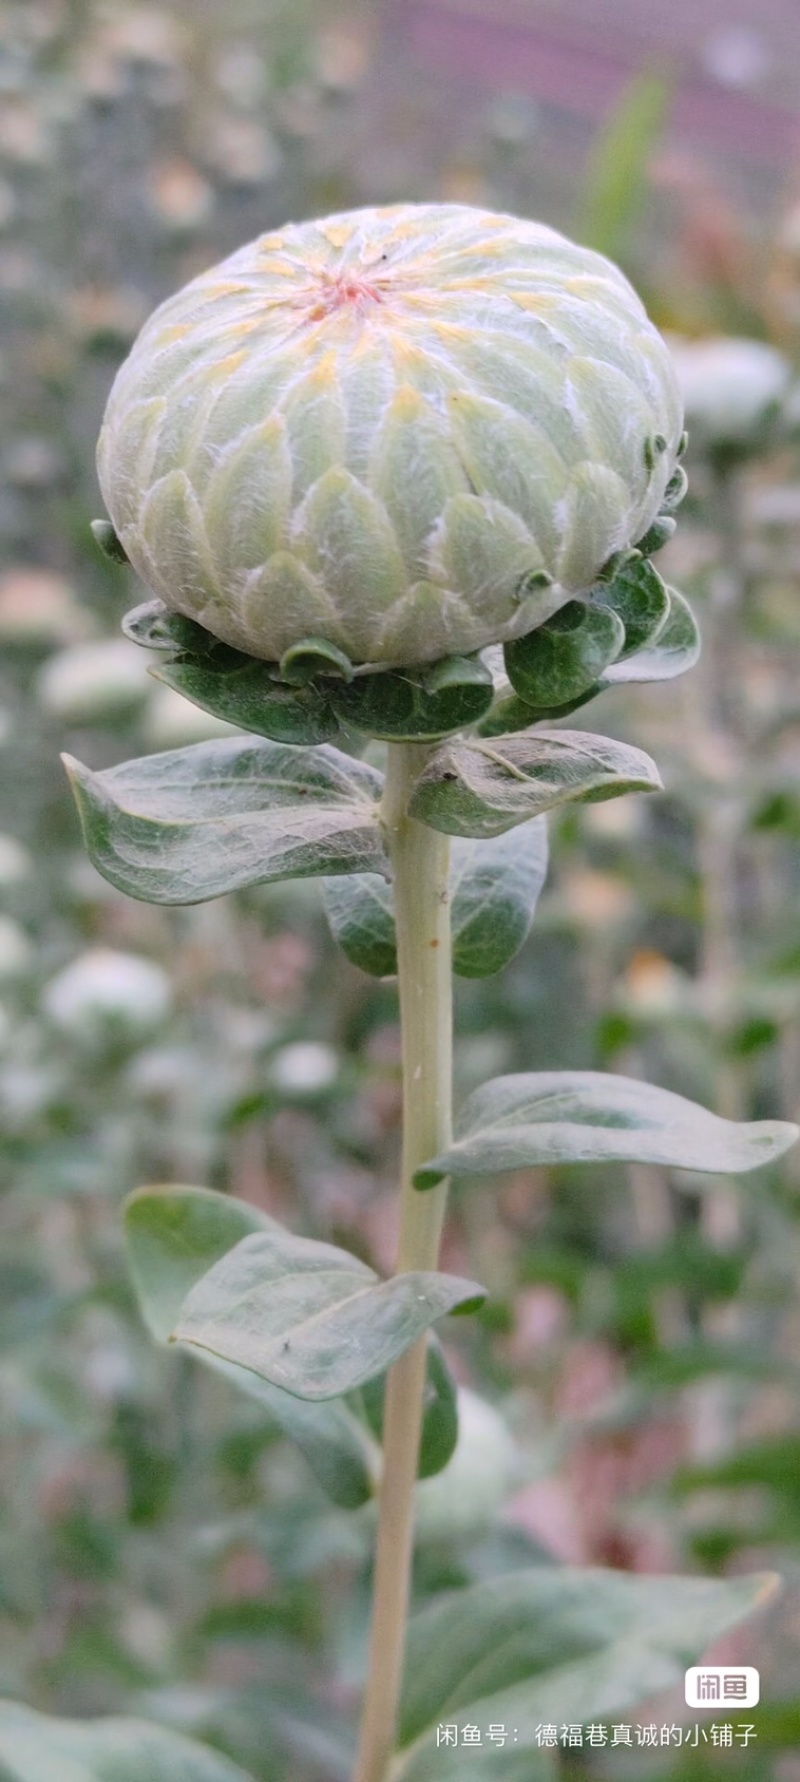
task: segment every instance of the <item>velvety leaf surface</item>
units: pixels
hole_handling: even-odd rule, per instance
[[[458,1437],[459,1419],[456,1387],[435,1333],[430,1333],[428,1341],[427,1374],[417,1477],[424,1479],[439,1473],[452,1457]],[[378,1440],[382,1440],[385,1390],[385,1374],[366,1383],[362,1389],[362,1399],[368,1420]]]
[[[587,601],[571,600],[536,629],[505,645],[504,654],[508,677],[516,693],[531,706],[545,709],[557,707],[579,696],[596,683],[608,664],[618,657],[625,644],[626,633],[623,621],[610,605],[595,605]]]
[[[166,1344],[187,1294],[215,1263],[246,1236],[259,1231],[280,1231],[280,1226],[257,1209],[240,1200],[204,1189],[178,1185],[137,1190],[128,1200],[124,1217],[128,1259],[142,1314],[156,1340]],[[259,1402],[287,1436],[297,1444],[325,1492],[341,1507],[355,1508],[373,1494],[377,1456],[362,1421],[345,1402],[311,1404],[266,1381],[253,1371],[200,1349],[197,1355],[238,1389]]]
[[[287,878],[386,869],[376,814],[382,779],[372,768],[330,747],[306,749],[246,738],[227,738],[150,756],[96,773],[65,757],[80,813],[86,845],[94,864],[112,884],[135,898],[158,903],[192,904],[247,886]]]
[[[592,599],[614,611],[625,626],[625,644],[615,661],[622,662],[655,641],[666,627],[671,611],[670,593],[657,570],[646,558],[638,558],[623,564],[608,584],[595,590]]]
[[[467,977],[484,977],[498,972],[515,956],[528,934],[547,869],[547,835],[545,818],[535,818],[514,832],[480,841],[458,837],[453,846],[451,867],[453,963],[456,974]],[[326,911],[334,935],[353,964],[378,977],[394,975],[397,970],[392,885],[376,874],[343,876],[326,881],[323,892]]]
[[[1,1701],[0,1706],[0,1777],[3,1782],[253,1782],[243,1770],[229,1759],[177,1733],[131,1718],[116,1717],[83,1722],[46,1716],[12,1701]]]
[[[575,731],[552,731],[536,728],[508,737],[484,741],[454,741],[438,747],[414,786],[409,807],[412,815],[446,833],[478,838],[493,837],[567,801],[593,802],[631,791],[658,790],[662,785],[654,762],[640,750],[606,738]]]
[[[670,610],[665,623],[656,636],[633,655],[616,660],[604,670],[598,689],[624,682],[650,682],[674,678],[688,670],[697,662],[701,648],[701,639],[698,627],[690,607],[683,595],[673,588],[668,587]]]
[[[316,690],[282,687],[267,677],[264,663],[250,662],[231,671],[221,672],[212,664],[191,661],[171,663],[152,671],[156,679],[171,687],[200,708],[238,727],[287,744],[312,745],[333,739],[339,733],[339,724],[330,707]]]
[[[246,1237],[208,1272],[189,1294],[173,1331],[174,1340],[196,1345],[250,1369],[277,1386],[304,1399],[325,1400],[346,1394],[389,1367],[436,1319],[458,1308],[466,1310],[483,1301],[485,1291],[473,1282],[435,1272],[409,1272],[382,1282],[366,1264],[332,1245],[279,1232],[263,1232]]]
[[[644,1162],[702,1172],[732,1174],[745,1173],[777,1159],[798,1137],[798,1128],[782,1121],[730,1122],[674,1093],[633,1079],[600,1072],[564,1072],[509,1074],[486,1083],[468,1098],[457,1121],[457,1137],[451,1148],[416,1171],[416,1187],[429,1188],[444,1177],[494,1173],[542,1164],[612,1161]]]
[[[778,1581],[765,1575],[722,1582],[697,1578],[639,1577],[611,1571],[551,1567],[500,1576],[455,1593],[411,1619],[398,1743],[409,1755],[397,1772],[404,1782],[433,1782],[437,1724],[504,1724],[517,1730],[516,1751],[536,1751],[535,1736],[538,1724],[609,1719],[657,1693],[679,1685],[686,1667],[697,1660],[711,1643],[770,1598]]]

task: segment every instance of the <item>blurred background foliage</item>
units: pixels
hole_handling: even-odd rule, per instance
[[[141,1181],[194,1182],[239,1194],[300,1229],[391,1268],[399,1112],[399,1053],[393,985],[364,979],[331,945],[313,885],[261,890],[188,911],[158,910],[121,899],[82,856],[58,749],[98,766],[219,732],[218,724],[148,678],[144,655],[118,636],[119,619],[141,591],[94,549],[94,441],[113,372],[153,304],[209,263],[284,219],[404,197],[484,204],[542,218],[617,256],[676,345],[692,422],[690,494],[663,568],[694,600],[706,638],[703,662],[684,682],[608,696],[591,724],[649,748],[664,771],[666,796],[574,810],[553,825],[553,865],[532,938],[504,975],[457,986],[459,1088],[503,1070],[593,1066],[643,1075],[736,1117],[797,1116],[800,1103],[800,667],[798,411],[793,367],[800,341],[800,112],[792,4],[552,0],[179,0],[6,0],[0,7],[0,1053],[1,1291],[0,1690],[53,1713],[140,1712],[210,1739],[266,1782],[347,1778],[347,1733],[364,1657],[371,1513],[336,1511],[260,1409],[177,1354],[156,1353],[141,1327],[121,1260],[120,1200]],[[426,1486],[415,1582],[417,1596],[535,1557],[648,1571],[782,1572],[784,1604],[746,1649],[765,1677],[755,1743],[744,1753],[627,1754],[624,1775],[800,1777],[800,1441],[798,1161],[733,1186],[642,1168],[528,1172],[454,1201],[443,1266],[486,1282],[489,1305],[450,1349],[457,1376],[477,1393],[457,1482]],[[604,1753],[570,1751],[563,1775],[612,1774]]]

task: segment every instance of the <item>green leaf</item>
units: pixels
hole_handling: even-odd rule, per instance
[[[280,1231],[274,1220],[243,1201],[202,1188],[172,1185],[139,1189],[125,1203],[125,1232],[128,1261],[143,1317],[156,1341],[167,1343],[187,1294],[212,1266],[246,1236],[259,1231]],[[341,1508],[356,1508],[373,1495],[376,1455],[361,1420],[347,1404],[308,1404],[246,1369],[199,1349],[198,1356],[239,1390],[258,1401],[287,1437],[297,1444],[322,1487]]]
[[[151,756],[96,773],[64,756],[78,806],[87,848],[96,867],[117,888],[144,901],[173,904],[197,903],[246,886],[297,877],[386,869],[376,813],[382,778],[374,769],[330,747],[300,749],[265,741],[228,738]]]
[[[535,818],[517,832],[480,841],[457,837],[453,849],[451,875],[453,949],[453,968],[458,975],[473,978],[496,974],[515,956],[528,934],[547,868],[547,835],[545,818]],[[354,965],[378,977],[395,975],[397,968],[392,886],[374,873],[327,880],[323,889],[325,908],[334,936]]]
[[[485,1299],[484,1290],[473,1282],[434,1272],[407,1272],[382,1282],[367,1264],[331,1245],[281,1232],[263,1232],[246,1237],[202,1278],[189,1294],[176,1323],[173,1340],[200,1347],[247,1368],[291,1394],[314,1401],[335,1398],[352,1391],[387,1368],[438,1318],[457,1309],[470,1310]]]
[[[625,644],[616,661],[622,662],[658,638],[666,626],[671,610],[670,593],[658,572],[649,561],[643,557],[627,560],[618,570],[610,582],[595,589],[592,599],[616,612],[625,628]]]
[[[452,882],[453,965],[458,976],[480,979],[500,971],[517,953],[527,937],[547,871],[548,851],[546,818],[537,817],[513,831],[485,840],[458,838],[453,847]]]
[[[118,564],[125,565],[129,563],[129,559],[119,539],[111,522],[106,519],[98,519],[90,522],[90,530],[100,551],[109,559]]]
[[[697,662],[701,648],[700,634],[689,604],[677,590],[668,586],[670,609],[666,622],[655,638],[634,655],[610,664],[603,673],[598,690],[625,682],[650,682],[672,679],[688,670]]]
[[[48,1717],[11,1700],[0,1702],[0,1772],[3,1782],[252,1782],[252,1778],[227,1757],[175,1732],[127,1716],[84,1721]]]
[[[611,1571],[545,1567],[503,1575],[455,1592],[415,1616],[410,1622],[396,1764],[397,1782],[434,1782],[441,1771],[434,1766],[445,1753],[435,1748],[438,1725],[498,1725],[515,1728],[515,1753],[537,1753],[536,1734],[542,1723],[582,1723],[610,1719],[682,1683],[683,1673],[716,1639],[770,1599],[778,1581],[768,1575],[724,1581],[699,1578],[639,1577]],[[465,1753],[459,1736],[461,1774],[465,1774]]]
[[[351,962],[364,972],[379,978],[394,976],[397,971],[396,943],[392,885],[377,873],[342,876],[325,880],[322,889],[324,908],[333,936]]]
[[[644,752],[616,741],[577,731],[552,731],[536,728],[511,737],[446,743],[435,751],[414,786],[409,806],[410,814],[446,833],[481,838],[495,836],[567,801],[595,802],[631,791],[659,790],[662,784],[654,763]]]
[[[661,74],[641,73],[632,80],[595,143],[586,175],[582,222],[576,233],[578,239],[614,259],[624,256],[630,232],[644,203],[647,186],[648,163],[662,129],[672,86]]]
[[[437,1337],[432,1332],[428,1338],[427,1372],[417,1477],[424,1479],[439,1473],[452,1457],[457,1443],[459,1423],[456,1387]],[[377,1439],[382,1441],[386,1376],[382,1375],[366,1383],[362,1389],[362,1399],[366,1416]]]
[[[479,657],[443,658],[426,669],[399,672],[378,672],[355,678],[346,687],[332,681],[325,685],[333,709],[341,721],[375,737],[391,740],[422,740],[434,738],[473,725],[486,713],[494,697],[491,673]]]
[[[507,674],[513,688],[527,704],[545,710],[556,708],[579,696],[596,683],[605,669],[624,649],[626,637],[624,624],[613,607],[580,600],[570,600],[541,625],[524,636],[505,645],[504,655]]]
[[[509,1075],[489,1081],[469,1097],[461,1111],[454,1145],[416,1171],[415,1186],[429,1189],[444,1177],[478,1175],[547,1164],[613,1161],[641,1162],[708,1173],[742,1174],[776,1160],[797,1139],[798,1127],[779,1121],[739,1123],[726,1120],[672,1092],[633,1079],[604,1073],[568,1071]]]
[[[276,1222],[258,1209],[241,1200],[201,1187],[169,1184],[143,1187],[133,1192],[125,1202],[124,1225],[128,1263],[143,1318],[156,1342],[167,1343],[182,1303],[195,1283],[223,1256],[243,1238],[257,1231],[281,1229]]]
[[[280,663],[280,678],[291,685],[305,686],[319,675],[333,675],[349,682],[353,675],[353,664],[349,657],[340,649],[324,638],[313,637],[303,639],[289,648],[282,657]]]
[[[171,610],[161,600],[153,599],[129,611],[122,619],[121,628],[126,636],[141,647],[169,654],[187,652],[202,658],[218,655],[223,660],[247,660],[242,654],[225,645],[197,622]]]
[[[331,740],[339,734],[338,722],[332,710],[318,690],[282,686],[268,675],[265,664],[243,658],[243,665],[233,668],[210,661],[175,661],[151,671],[153,676],[204,710],[240,728],[292,745],[313,745]]]

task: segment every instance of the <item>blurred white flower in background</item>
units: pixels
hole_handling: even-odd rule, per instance
[[[28,850],[12,835],[0,832],[0,893],[9,890],[14,890],[28,880],[33,872],[33,860]]]
[[[47,712],[69,724],[107,722],[129,715],[144,703],[153,688],[147,664],[140,649],[125,639],[111,639],[105,641],[81,644],[59,652],[47,661],[37,677],[36,688],[39,700]]]
[[[332,1086],[338,1074],[339,1065],[335,1048],[321,1042],[293,1042],[282,1048],[271,1061],[270,1072],[272,1084],[286,1094],[315,1094]]]
[[[32,944],[26,932],[21,925],[10,917],[0,916],[0,980],[12,979],[24,974],[30,969],[33,959],[33,951]]]
[[[504,1503],[521,1482],[524,1470],[521,1453],[502,1416],[493,1406],[467,1389],[458,1388],[459,1435],[454,1454],[439,1474],[418,1483],[415,1489],[415,1530],[420,1540],[466,1537],[490,1526]]]
[[[145,742],[153,749],[164,750],[180,747],[186,744],[222,736],[240,734],[236,727],[193,704],[172,688],[156,686],[153,690],[144,716],[142,730]]]
[[[759,427],[770,419],[787,394],[792,380],[791,365],[781,352],[763,341],[734,337],[689,340],[674,335],[667,337],[683,398],[686,424],[692,447],[746,446]]]
[[[108,949],[89,949],[54,977],[43,991],[42,1007],[49,1020],[63,1032],[91,1043],[116,1030],[132,1038],[146,1035],[160,1026],[170,1012],[172,1004],[172,989],[166,973],[156,964],[139,956]]]

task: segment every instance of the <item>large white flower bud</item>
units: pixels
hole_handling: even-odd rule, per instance
[[[246,246],[163,304],[145,325],[111,392],[99,447],[99,478],[112,523],[135,569],[164,602],[236,648],[271,661],[307,637],[323,638],[357,663],[412,665],[519,637],[594,583],[607,561],[637,542],[654,522],[675,466],[682,429],[681,405],[669,353],[628,282],[610,262],[538,223],[461,206],[400,204],[289,226]]]

